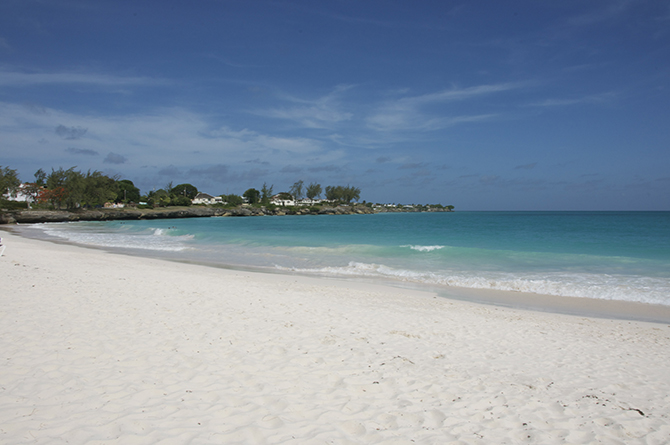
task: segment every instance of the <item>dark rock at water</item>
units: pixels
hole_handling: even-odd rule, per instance
[[[316,207],[278,207],[272,208],[243,206],[232,208],[198,206],[186,207],[173,207],[154,209],[137,209],[133,208],[123,209],[99,209],[67,211],[63,210],[0,210],[0,224],[62,222],[85,221],[138,220],[168,219],[202,217],[232,217],[302,215],[335,215],[368,214],[391,211],[422,211],[414,209],[376,209],[363,205],[341,205],[333,207],[328,206]],[[428,211],[437,211],[432,209]]]

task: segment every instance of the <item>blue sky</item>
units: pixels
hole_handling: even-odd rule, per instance
[[[360,186],[362,201],[452,204],[459,210],[670,210],[670,4],[666,1],[354,1],[237,1],[1,0],[0,5],[0,165],[15,168],[24,181],[32,180],[35,170],[63,167],[99,171],[131,180],[145,193],[168,184],[190,183],[210,194],[237,193],[266,183],[283,192],[296,182]]]

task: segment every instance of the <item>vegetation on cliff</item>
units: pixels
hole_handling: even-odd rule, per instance
[[[229,216],[355,214],[379,213],[383,212],[452,211],[454,206],[428,205],[383,205],[364,202],[360,204],[361,190],[354,186],[323,186],[314,182],[307,185],[301,180],[294,183],[288,191],[273,195],[273,185],[264,184],[260,190],[253,188],[247,189],[241,196],[236,194],[222,195],[215,205],[192,205],[193,200],[199,193],[198,189],[189,183],[173,186],[171,181],[162,189],[151,191],[143,196],[131,180],[108,176],[98,171],[79,172],[74,167],[53,169],[48,174],[40,168],[34,175],[34,182],[22,183],[15,170],[0,166],[0,223],[133,219],[169,218],[215,216]],[[15,200],[21,194],[24,202]],[[325,199],[319,199],[324,192]],[[116,208],[102,208],[111,205]]]

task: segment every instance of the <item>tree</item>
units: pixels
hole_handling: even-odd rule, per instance
[[[320,184],[314,183],[310,183],[308,187],[307,186],[306,196],[311,200],[312,200],[320,196],[322,192],[322,188]]]
[[[170,199],[170,201],[169,205],[174,206],[188,206],[192,205],[192,200],[190,199],[186,196],[177,196],[173,195]]]
[[[180,184],[172,188],[170,192],[169,192],[171,196],[176,197],[185,197],[191,200],[198,194],[198,189],[194,186],[190,184]]]
[[[242,197],[238,195],[232,194],[228,195],[221,195],[222,200],[228,204],[230,206],[235,206],[235,207],[240,205],[244,202]]]
[[[327,199],[333,201],[341,201],[349,203],[353,200],[359,201],[360,197],[360,188],[349,186],[344,187],[342,186],[327,186],[325,190],[326,196]]]
[[[2,168],[0,165],[0,195],[9,195],[7,196],[15,197],[21,183],[18,177],[16,169],[11,169],[7,167]]]
[[[301,179],[292,185],[289,191],[293,196],[295,200],[300,200],[304,195],[303,187],[304,183]]]
[[[155,207],[165,207],[169,205],[170,201],[170,197],[168,193],[164,189],[160,189],[155,191],[150,191],[147,197],[147,203]]]
[[[290,193],[286,192],[282,192],[277,194],[277,199],[281,200],[282,201],[294,201],[294,196]]]
[[[272,184],[269,188],[265,182],[264,182],[263,186],[261,190],[261,199],[260,197],[261,204],[266,206],[270,204],[270,198],[272,197],[273,191],[273,186]]]
[[[134,186],[134,183],[129,180],[125,179],[117,182],[118,188],[118,192],[116,197],[115,202],[121,202],[125,203],[132,202],[136,203],[140,201],[140,189]]]
[[[64,202],[67,209],[72,209],[78,207],[81,202],[83,194],[83,175],[79,172],[74,170],[75,166],[65,171],[62,167],[57,170],[52,169],[46,180],[47,189],[52,190],[58,190],[58,193],[51,194],[49,201],[59,210]]]
[[[346,186],[348,187],[343,187],[343,199],[346,203],[350,203],[353,200],[358,201],[360,198],[360,188],[355,187],[351,186]]]
[[[332,186],[326,186],[325,191],[325,195],[327,200],[332,201],[337,201],[341,199],[341,188],[339,185],[338,187]]]
[[[118,194],[117,178],[107,176],[98,171],[89,171],[85,174],[75,170],[75,166],[65,170],[61,167],[57,170],[52,168],[52,172],[45,178],[46,190],[40,191],[38,197],[41,202],[49,202],[56,208],[60,209],[64,203],[67,209],[75,209],[81,207],[97,207],[115,199]],[[42,189],[37,184],[44,181],[44,172],[39,170],[35,175],[36,179],[35,189]]]
[[[253,188],[250,188],[243,193],[243,197],[246,198],[247,202],[250,204],[255,204],[259,202],[260,198],[260,193],[257,189]]]
[[[40,186],[36,183],[24,183],[23,193],[28,197],[27,204],[28,208],[30,208],[32,202],[36,202],[43,188],[44,187]]]
[[[40,187],[42,187],[46,185],[47,175],[42,168],[41,168],[36,171],[34,175],[35,179],[35,184]]]
[[[77,205],[83,205],[87,207],[97,207],[102,206],[106,203],[114,200],[118,195],[119,187],[116,179],[107,176],[98,171],[91,172],[90,170],[83,177],[83,188],[80,202],[76,203]]]
[[[66,197],[67,193],[64,187],[57,187],[53,189],[47,189],[45,188],[40,191],[37,196],[37,201],[41,203],[50,203],[52,206],[60,208],[60,204]]]

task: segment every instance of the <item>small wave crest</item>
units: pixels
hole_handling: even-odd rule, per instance
[[[408,247],[413,250],[421,252],[429,252],[437,250],[441,250],[447,246],[437,245],[428,246],[418,245],[404,245],[399,247]]]

